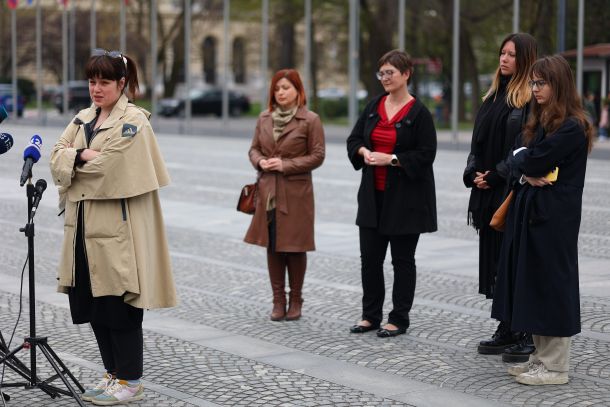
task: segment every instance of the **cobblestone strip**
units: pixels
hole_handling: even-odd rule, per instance
[[[268,406],[410,406],[404,403],[378,397],[358,390],[231,354],[151,332],[145,332],[145,377],[148,382],[154,383],[159,392],[153,392],[141,406],[164,406],[162,400],[170,400],[176,406],[206,405],[202,403],[186,402],[193,398],[206,400],[218,405],[239,406],[261,405]],[[101,360],[92,334],[87,326],[73,326],[68,311],[46,304],[38,304],[39,321],[44,322],[45,332],[53,332],[51,340],[56,351],[63,355],[79,355],[67,358],[66,362],[79,380],[87,382],[98,376],[100,371],[92,372],[79,366],[80,360],[93,361],[101,367]],[[0,317],[1,327],[10,325],[7,316],[14,315],[16,299],[14,295],[0,292],[0,302],[9,304],[9,310]],[[15,395],[28,400],[33,397],[37,404],[31,405],[54,405],[38,395],[24,390],[17,390]],[[182,401],[172,396],[168,388],[179,393]],[[28,317],[24,314],[20,326],[28,326]],[[50,369],[42,367],[41,376],[49,375]],[[17,337],[21,337],[26,333],[19,329]],[[15,375],[8,373],[9,380]],[[72,346],[78,342],[78,349]]]

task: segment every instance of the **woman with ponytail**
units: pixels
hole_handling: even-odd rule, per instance
[[[144,309],[171,307],[177,303],[158,192],[159,188],[169,183],[169,177],[146,111],[129,102],[128,95],[134,99],[138,90],[137,67],[131,58],[117,51],[95,50],[85,66],[92,106],[78,112],[55,145],[51,157],[51,173],[59,189],[60,207],[64,213],[64,238],[58,274],[59,291],[68,294],[72,319],[75,324],[90,323],[96,338],[106,372],[99,382],[85,391],[81,398],[99,405],[125,404],[144,398],[141,380],[143,372],[143,343],[142,322]]]

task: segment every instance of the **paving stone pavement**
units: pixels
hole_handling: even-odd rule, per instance
[[[233,138],[158,135],[173,180],[161,195],[180,304],[177,308],[145,312],[145,399],[134,406],[446,406],[610,406],[610,180],[610,160],[589,160],[580,241],[582,332],[573,339],[569,385],[531,388],[515,383],[499,356],[478,356],[475,344],[492,333],[496,325],[489,317],[490,302],[477,294],[477,235],[465,222],[468,192],[460,182],[465,158],[464,151],[439,150],[435,167],[440,231],[422,237],[417,251],[418,283],[408,334],[383,340],[371,334],[350,335],[347,328],[359,319],[361,294],[357,229],[354,225],[359,174],[350,168],[342,143],[329,142],[325,164],[315,172],[317,251],[310,253],[304,292],[304,317],[296,322],[269,322],[271,302],[264,249],[241,242],[250,218],[234,210],[238,189],[256,176],[245,158],[250,140]],[[57,191],[51,186],[46,190],[36,221],[36,313],[38,334],[48,336],[50,344],[84,385],[96,380],[103,370],[91,328],[71,324],[66,296],[55,293],[54,285],[62,232],[62,219],[56,216]],[[0,158],[0,330],[7,341],[19,311],[19,278],[27,252],[26,238],[18,231],[25,219],[25,192],[16,184],[22,161],[18,147],[25,144],[35,129],[27,126],[4,127],[15,136],[15,148]],[[7,389],[10,406],[53,406],[76,405],[68,396],[53,400],[39,390]],[[50,180],[47,155],[61,129],[44,128],[45,156],[34,168],[36,177]],[[13,345],[28,334],[29,324],[26,277],[22,314]],[[50,376],[50,366],[39,356],[40,377]],[[5,381],[15,380],[15,375],[7,369]],[[391,286],[392,274],[387,272],[386,285]],[[28,355],[21,351],[20,358],[27,362]]]

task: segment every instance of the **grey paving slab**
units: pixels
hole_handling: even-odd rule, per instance
[[[144,406],[280,405],[285,406],[496,406],[610,406],[610,227],[609,160],[589,160],[580,241],[581,304],[583,332],[574,338],[569,385],[541,388],[523,387],[506,374],[506,365],[498,358],[475,354],[477,341],[491,334],[496,324],[488,318],[490,303],[477,294],[477,234],[465,224],[468,192],[460,182],[466,153],[459,150],[440,149],[436,163],[439,233],[422,236],[417,253],[418,281],[411,325],[407,335],[383,341],[373,334],[351,336],[346,329],[358,319],[361,294],[357,229],[353,223],[359,176],[347,163],[342,143],[329,143],[326,162],[315,174],[317,252],[310,253],[305,288],[304,316],[300,321],[275,323],[268,320],[271,302],[264,249],[244,244],[242,239],[250,218],[234,211],[238,188],[254,179],[254,172],[246,159],[248,139],[186,136],[159,135],[173,183],[161,193],[180,305],[173,309],[145,313],[145,381],[148,394]],[[54,288],[63,221],[56,216],[56,189],[49,187],[37,216],[36,250],[38,330],[48,335],[80,380],[93,382],[102,370],[101,363],[90,328],[71,325],[66,298]],[[22,163],[19,150],[0,158],[0,331],[11,330],[18,307],[19,276],[27,252],[23,235],[18,232],[24,217],[24,191],[15,183]],[[12,405],[72,405],[69,399],[52,400],[39,392],[18,389]],[[34,128],[19,126],[6,129],[25,145]],[[35,169],[35,176],[50,179],[45,155]],[[47,129],[42,133],[47,149],[61,129]],[[17,337],[27,334],[28,315],[23,315]],[[393,276],[388,272],[385,285],[391,286]]]

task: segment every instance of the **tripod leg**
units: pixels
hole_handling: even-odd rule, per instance
[[[59,357],[53,350],[47,342],[44,346],[46,349],[52,356],[60,367],[62,368],[62,372],[68,375],[72,381],[78,388],[82,393],[86,390],[84,388],[71,372],[68,368]]]
[[[0,360],[0,364],[2,364],[7,360],[10,358],[15,357],[13,356],[24,348],[24,344],[23,344],[16,348],[12,351],[8,353],[5,353],[5,356],[1,359]]]
[[[16,352],[10,352],[9,356],[9,349],[7,348],[5,343],[0,343],[0,365],[4,364],[11,369],[27,380],[29,380],[31,373],[27,366],[16,357],[15,354],[19,349],[16,350]],[[1,338],[1,334],[0,332],[0,340]]]
[[[69,390],[71,395],[77,402],[81,407],[86,407],[80,396],[76,392],[75,390],[66,378],[59,367],[51,353],[49,352],[50,348],[47,342],[39,345],[40,349],[66,386]],[[79,383],[79,387],[83,388],[82,387]],[[70,372],[70,376],[73,377],[71,373]]]

